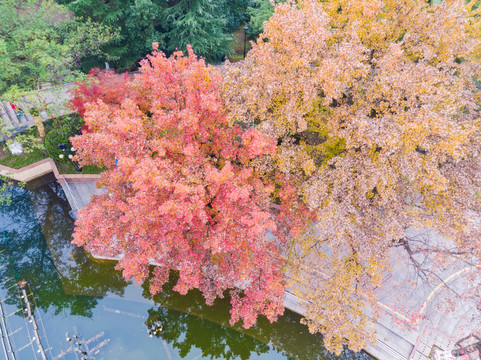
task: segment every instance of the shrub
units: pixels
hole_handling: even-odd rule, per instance
[[[67,157],[60,159],[59,155],[64,154],[63,150],[59,149],[58,145],[64,143],[69,151],[73,147],[69,139],[69,138],[76,135],[80,133],[82,127],[84,122],[78,115],[67,115],[63,117],[58,119],[58,125],[52,129],[48,132],[45,138],[45,149],[50,157],[56,160],[62,160],[66,162],[69,161]]]
[[[32,107],[29,111],[30,115],[34,116],[34,117],[36,116],[40,116],[40,112],[36,107]]]

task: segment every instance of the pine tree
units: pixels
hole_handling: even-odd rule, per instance
[[[143,58],[149,51],[153,42],[158,42],[163,49],[163,38],[162,34],[166,31],[163,27],[163,11],[167,6],[167,0],[112,0],[107,2],[99,0],[86,0],[82,1],[66,0],[59,0],[59,2],[67,4],[70,10],[74,12],[75,16],[79,17],[83,19],[89,18],[107,25],[113,26],[119,29],[122,37],[116,42],[111,44],[106,48],[106,52],[117,59],[111,64],[117,68],[128,68],[132,66],[136,60]],[[92,57],[83,62],[83,70],[86,71],[93,67],[104,67],[103,59],[96,57]]]
[[[188,44],[192,45],[195,53],[209,60],[213,60],[229,53],[231,37],[226,32],[226,17],[220,12],[221,8],[218,2],[211,0],[181,0],[164,11],[169,29],[167,36],[168,40],[167,45],[167,50],[171,52],[177,49],[184,49]]]

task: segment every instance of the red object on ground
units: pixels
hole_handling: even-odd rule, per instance
[[[12,103],[10,104],[12,109],[16,111],[17,110],[17,106],[14,104]]]

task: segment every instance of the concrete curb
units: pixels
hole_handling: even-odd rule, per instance
[[[15,169],[4,165],[0,165],[0,175],[5,176],[17,181],[28,182],[52,172],[61,185],[67,182],[71,183],[88,182],[94,182],[99,179],[100,175],[92,174],[60,174],[55,163],[50,157],[19,169]]]

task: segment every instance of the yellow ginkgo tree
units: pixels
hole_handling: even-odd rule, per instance
[[[481,253],[479,218],[481,203],[478,193],[481,182],[480,154],[481,148],[480,123],[481,119],[480,12],[477,1],[447,0],[437,4],[416,0],[301,0],[280,3],[244,62],[227,66],[224,70],[223,94],[231,121],[255,125],[270,136],[277,137],[279,146],[277,153],[259,162],[264,169],[277,169],[298,177],[299,195],[313,209],[317,209],[319,220],[312,231],[293,241],[288,272],[291,289],[310,303],[305,314],[310,330],[324,333],[327,348],[339,353],[346,344],[356,351],[376,338],[370,329],[368,313],[375,318],[376,289],[391,266],[389,259],[394,249],[404,251],[421,278],[428,281],[438,276],[433,262],[442,267],[461,258],[470,265],[479,266]],[[430,242],[411,238],[405,231],[410,228],[431,229],[444,236],[445,241]]]

